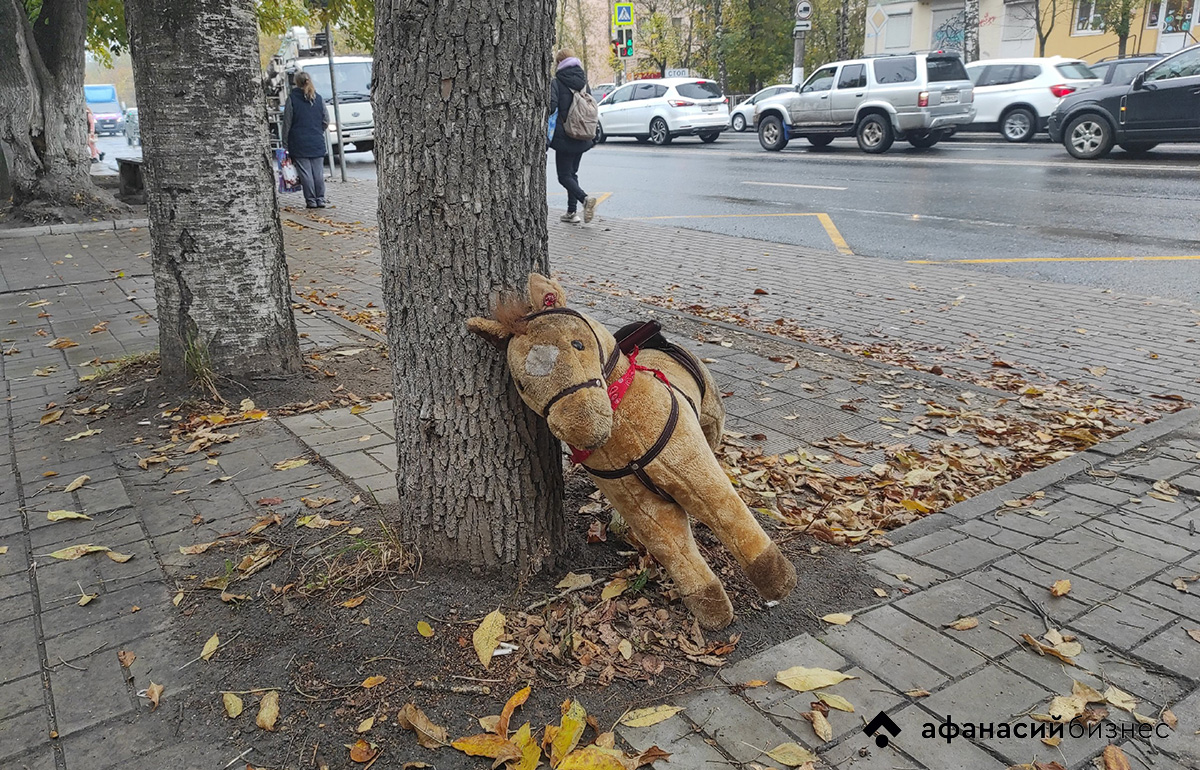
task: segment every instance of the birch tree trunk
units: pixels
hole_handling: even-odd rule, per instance
[[[966,0],[964,9],[963,58],[965,62],[977,61],[980,55],[979,50],[979,0]]]
[[[416,543],[425,559],[486,570],[504,567],[528,573],[552,565],[563,535],[561,449],[543,420],[525,407],[512,387],[503,354],[468,333],[464,324],[471,315],[488,315],[497,291],[524,287],[530,271],[548,271],[545,171],[546,118],[555,20],[554,0],[493,3],[486,0],[393,0],[377,3],[374,105],[378,136],[380,242],[395,396],[399,494],[402,504],[397,527],[405,539]]]
[[[171,382],[298,370],[300,358],[275,193],[260,72],[254,0],[126,0],[127,20],[137,88],[151,234],[162,374]]]
[[[19,217],[36,221],[61,220],[77,214],[104,215],[128,210],[91,182],[91,161],[87,146],[87,122],[83,88],[85,69],[85,44],[87,29],[87,0],[43,0],[36,22],[31,25],[23,0],[0,0],[0,142],[8,159],[14,206]]]

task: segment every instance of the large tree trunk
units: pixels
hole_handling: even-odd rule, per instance
[[[137,90],[151,233],[162,372],[171,382],[298,370],[300,358],[268,145],[264,94],[261,86],[254,0],[126,0],[127,18]]]
[[[542,419],[523,406],[511,383],[502,354],[466,332],[467,317],[488,314],[497,291],[524,287],[529,272],[548,270],[545,173],[545,139],[555,0],[495,4],[486,0],[396,1],[376,3],[375,111],[378,135],[380,241],[394,383],[401,511],[397,525],[404,538],[417,544],[426,560],[488,569],[507,566],[525,572],[551,566],[563,536],[561,450]]]
[[[39,221],[71,218],[81,214],[102,215],[127,209],[92,183],[90,173],[91,162],[87,147],[87,123],[83,88],[85,68],[85,44],[87,29],[87,0],[44,0],[35,24],[30,24],[23,0],[0,0],[0,140],[8,156],[14,206],[21,217]]]

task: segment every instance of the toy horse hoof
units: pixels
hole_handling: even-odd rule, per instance
[[[732,605],[720,581],[714,580],[697,592],[683,597],[684,604],[697,620],[702,628],[709,630],[719,630],[732,622],[734,615]]]
[[[797,582],[795,567],[782,553],[777,545],[772,542],[746,569],[748,576],[763,598],[769,600],[779,600],[790,594]]]

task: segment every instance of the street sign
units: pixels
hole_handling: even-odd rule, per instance
[[[806,20],[804,21],[796,21],[793,28],[793,32],[804,31],[810,31],[812,28],[812,24],[811,20]]]
[[[796,20],[803,21],[811,19],[813,11],[813,6],[810,0],[799,0],[796,7]]]
[[[613,23],[614,27],[630,26],[634,24],[634,18],[633,3],[629,2],[619,2],[614,4],[613,15]]]
[[[664,73],[664,77],[671,78],[685,78],[690,76],[690,70],[682,67],[677,69],[666,69]]]

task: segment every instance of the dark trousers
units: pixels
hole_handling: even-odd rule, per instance
[[[292,161],[297,170],[301,184],[304,197],[307,205],[314,206],[325,201],[324,157],[309,158],[291,157]]]
[[[566,190],[568,194],[568,212],[573,212],[577,210],[577,203],[585,201],[587,195],[580,186],[578,179],[578,171],[582,154],[562,151],[555,151],[555,159],[558,181]]]

